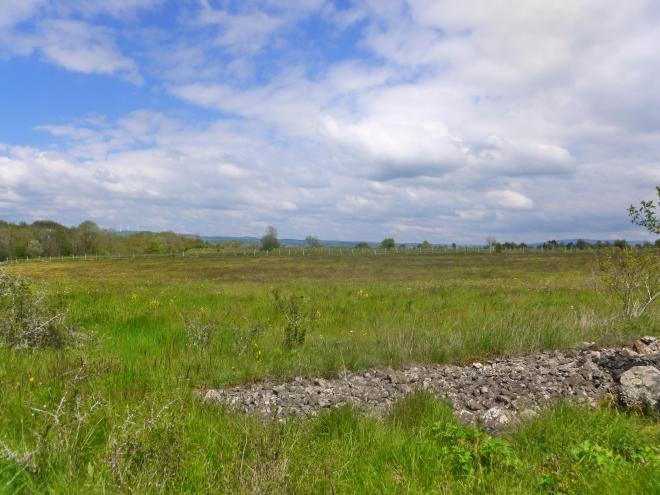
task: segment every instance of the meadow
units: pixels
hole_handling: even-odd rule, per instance
[[[655,493],[660,483],[658,457],[660,430],[656,419],[608,408],[593,410],[562,404],[496,438],[455,422],[446,403],[421,393],[398,403],[385,419],[343,408],[312,418],[269,423],[197,400],[196,391],[267,378],[330,376],[342,370],[415,363],[462,362],[580,345],[585,340],[613,346],[638,336],[660,334],[658,304],[643,317],[628,321],[616,317],[618,309],[598,287],[592,253],[532,252],[522,253],[449,253],[358,256],[242,256],[34,262],[6,266],[7,271],[27,277],[69,310],[69,320],[93,336],[89,341],[71,349],[19,351],[0,349],[0,491],[11,493],[595,493]],[[275,300],[292,301],[306,338],[294,346],[286,341],[287,314]]]

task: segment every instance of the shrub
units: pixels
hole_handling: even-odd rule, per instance
[[[388,249],[394,249],[395,247],[395,240],[392,238],[386,238],[381,241],[381,248]]]
[[[321,246],[321,244],[320,240],[316,237],[310,235],[306,237],[305,241],[308,247],[313,248],[317,248]]]
[[[151,400],[132,410],[128,409],[123,421],[111,430],[107,443],[108,452],[107,464],[115,482],[122,492],[130,492],[132,487],[137,493],[154,492],[172,493],[187,455],[183,446],[184,440],[181,420],[174,401],[159,407]]]
[[[264,331],[264,324],[261,322],[252,322],[245,317],[243,317],[243,321],[238,321],[233,324],[232,327],[234,338],[234,351],[237,356],[243,356],[250,352],[254,353],[255,358],[260,359],[261,353],[258,342],[260,334]]]
[[[270,251],[276,249],[280,247],[277,230],[273,227],[269,226],[264,234],[261,239],[261,249],[265,251]]]
[[[660,206],[660,186],[656,186],[656,189],[659,200],[657,205],[651,200],[641,201],[640,207],[637,208],[631,204],[628,210],[632,223],[645,227],[650,233],[660,234],[660,219],[657,214],[656,208]]]
[[[15,471],[14,480],[24,472],[30,475],[44,478],[54,465],[62,468],[66,462],[84,464],[90,459],[95,436],[102,431],[101,420],[107,405],[102,400],[95,396],[81,394],[80,389],[82,383],[104,370],[90,369],[84,360],[74,375],[67,380],[62,394],[52,407],[31,407],[35,419],[21,429],[22,436],[20,445],[12,445],[7,441],[0,439],[0,461],[6,462],[6,468]]]
[[[629,249],[608,249],[598,257],[598,263],[599,271],[598,275],[601,285],[609,295],[620,303],[622,307],[621,311],[623,316],[627,318],[635,318],[641,316],[660,295],[660,256],[652,249],[633,250]]]
[[[0,345],[15,349],[38,348],[62,348],[80,339],[82,335],[66,323],[66,312],[55,308],[47,299],[45,294],[35,291],[24,278],[13,276],[4,272],[0,272]]]
[[[304,342],[307,334],[311,329],[318,316],[318,313],[315,308],[304,307],[305,297],[296,295],[282,296],[279,290],[274,290],[273,294],[275,301],[275,306],[276,312],[284,318],[284,345],[287,349],[291,349],[301,346]]]
[[[198,348],[206,348],[209,344],[213,334],[218,326],[218,323],[210,318],[203,307],[200,312],[194,316],[189,318],[183,315],[181,315],[187,338],[187,345]]]

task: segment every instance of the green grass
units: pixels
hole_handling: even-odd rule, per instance
[[[342,408],[314,419],[270,424],[199,402],[193,391],[270,377],[331,375],[339,370],[410,363],[453,362],[571,346],[588,339],[611,345],[641,334],[658,335],[660,317],[657,307],[643,319],[625,323],[613,317],[616,308],[595,291],[590,255],[538,253],[490,255],[484,253],[337,257],[263,258],[238,257],[35,263],[12,266],[10,270],[43,284],[69,308],[71,319],[95,334],[94,344],[63,351],[0,352],[0,437],[14,452],[37,450],[29,470],[21,471],[16,461],[0,460],[0,489],[10,493],[429,493],[654,493],[659,482],[651,448],[659,443],[657,421],[611,411],[591,411],[560,406],[498,440],[455,425],[445,405],[427,396],[412,397],[397,406],[385,421]],[[291,351],[284,347],[283,319],[274,306],[272,291],[305,296],[304,309],[320,314],[302,346]],[[191,346],[185,323],[210,326],[210,342],[203,348]],[[49,415],[34,409],[54,411],[67,390],[63,419],[58,427]],[[73,384],[72,377],[84,362],[89,377]],[[87,417],[83,414],[93,403],[98,403]],[[491,453],[482,459],[481,444]]]

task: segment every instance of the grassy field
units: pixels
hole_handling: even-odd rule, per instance
[[[445,254],[427,255],[191,258],[31,263],[8,266],[9,271],[25,276],[43,286],[70,310],[70,320],[93,333],[93,341],[73,350],[17,352],[0,348],[0,490],[10,493],[590,493],[654,493],[660,483],[657,447],[660,439],[657,421],[609,410],[589,411],[562,405],[497,439],[456,424],[441,401],[424,395],[413,396],[399,404],[385,420],[342,409],[311,419],[270,425],[196,400],[193,391],[264,378],[330,375],[342,369],[402,365],[406,363],[455,362],[571,346],[589,339],[610,345],[642,334],[660,334],[660,313],[657,306],[644,318],[626,322],[614,317],[617,308],[595,289],[592,257],[589,253]],[[276,306],[273,292],[278,290],[286,302],[294,295],[302,326],[309,331],[302,346],[285,346],[285,315]]]

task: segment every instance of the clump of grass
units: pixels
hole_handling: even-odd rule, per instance
[[[320,313],[313,307],[306,307],[305,303],[306,299],[305,296],[293,295],[283,296],[279,290],[273,290],[273,294],[276,312],[284,319],[284,335],[283,344],[286,349],[290,350],[302,346],[308,333],[312,328]]]
[[[83,335],[66,322],[66,311],[57,309],[48,299],[45,293],[36,291],[23,277],[11,275],[0,271],[0,344],[13,349],[50,348],[61,348],[79,341]]]
[[[250,353],[252,353],[257,361],[261,359],[262,353],[259,343],[259,336],[264,332],[265,324],[261,322],[251,322],[246,320],[243,322],[238,322],[233,325],[233,329],[235,338],[234,347],[236,353],[240,358]]]
[[[429,424],[435,424],[439,422],[443,422],[452,421],[454,415],[453,410],[450,405],[438,399],[436,395],[428,391],[421,390],[409,395],[394,403],[387,417],[387,421],[398,428],[411,431],[423,427]]]
[[[0,440],[0,460],[5,462],[7,468],[12,474],[8,484],[25,473],[34,481],[45,478],[54,464],[64,468],[76,470],[78,463],[84,463],[91,454],[91,446],[94,440],[95,432],[99,426],[98,414],[105,405],[97,396],[80,394],[80,385],[96,374],[95,370],[91,370],[84,361],[75,372],[67,378],[60,396],[48,406],[31,407],[33,419],[28,432],[20,431],[23,435],[19,445],[10,445],[10,441]]]
[[[12,493],[350,493],[594,493],[653,493],[658,481],[660,429],[652,419],[607,409],[597,410],[560,404],[498,438],[456,421],[448,404],[427,393],[417,393],[395,404],[385,420],[347,407],[329,410],[312,419],[291,419],[285,423],[266,422],[192,400],[183,389],[148,395],[137,404],[121,399],[121,391],[113,391],[113,373],[91,375],[87,367],[81,367],[65,384],[64,391],[33,417],[25,419],[23,428],[0,436],[0,488]]]
[[[182,422],[176,418],[176,411],[173,407],[174,401],[158,407],[153,403],[145,403],[132,410],[128,407],[123,421],[114,425],[107,440],[107,464],[117,486],[123,491],[142,491],[167,492],[172,486],[179,473],[186,456],[182,443]]]

